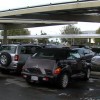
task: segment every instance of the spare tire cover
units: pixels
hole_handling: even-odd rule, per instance
[[[2,52],[0,55],[0,63],[2,66],[6,66],[5,67],[10,65],[12,58],[11,60],[11,55],[7,52]]]

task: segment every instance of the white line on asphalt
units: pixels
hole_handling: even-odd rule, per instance
[[[9,83],[18,85],[22,87],[30,87],[28,84],[21,82],[15,79],[7,79],[5,80]]]

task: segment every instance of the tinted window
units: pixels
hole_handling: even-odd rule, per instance
[[[41,58],[50,59],[54,59],[54,52],[48,51],[44,52],[46,51],[40,51],[42,52],[38,52],[35,56],[35,58]]]
[[[11,53],[15,53],[16,51],[16,47],[18,46],[1,46],[0,51],[5,50]]]
[[[34,57],[37,58],[52,59],[63,59],[67,58],[68,55],[69,57],[68,52],[62,50],[58,50],[46,49],[48,50],[43,50],[37,53]]]
[[[41,48],[37,46],[23,46],[21,49],[21,53],[24,54],[33,54],[38,50]]]

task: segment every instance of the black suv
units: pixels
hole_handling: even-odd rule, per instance
[[[23,77],[27,80],[25,81],[29,83],[45,81],[48,82],[53,82],[58,86],[61,88],[66,88],[68,84],[70,79],[74,77],[79,77],[80,75],[82,79],[87,80],[89,79],[91,66],[90,65],[90,64],[86,62],[84,58],[81,58],[80,54],[78,53],[76,52],[78,51],[68,49],[58,48],[44,48],[46,49],[41,49],[40,51],[36,53],[32,56],[29,57],[24,66],[22,70],[22,73]]]
[[[3,73],[9,72],[10,71],[14,71],[20,73],[22,69],[22,67],[25,63],[27,59],[29,56],[34,54],[37,50],[41,49],[42,48],[38,45],[28,44],[9,44],[5,45],[2,45],[0,48],[0,68]]]

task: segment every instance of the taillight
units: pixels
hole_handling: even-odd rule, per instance
[[[18,61],[19,59],[19,55],[15,55],[14,57],[14,61]]]
[[[61,73],[61,68],[57,68],[54,70],[54,74],[58,74],[57,75]]]

